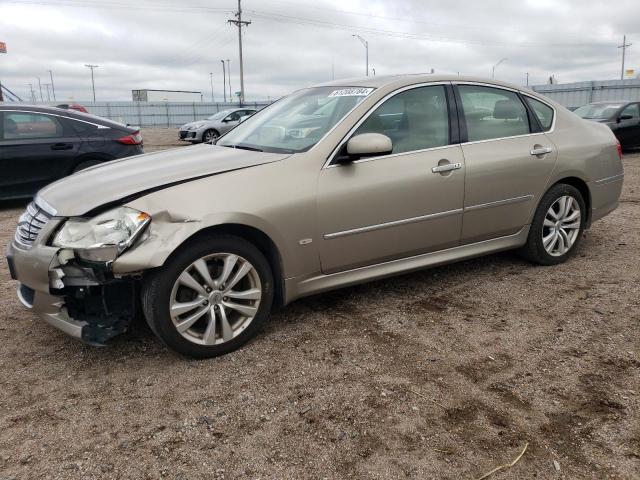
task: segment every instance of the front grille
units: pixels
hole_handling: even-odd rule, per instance
[[[20,217],[14,239],[18,245],[26,248],[30,248],[41,230],[52,217],[51,215],[41,208],[37,206],[35,202],[31,202],[24,213]]]
[[[180,140],[181,139],[182,139],[186,137],[188,132],[186,131],[181,131],[183,130],[179,131]]]

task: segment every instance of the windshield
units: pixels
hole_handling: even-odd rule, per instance
[[[216,145],[261,151],[281,153],[293,153],[306,151],[314,145],[368,95],[375,89],[371,88],[350,87],[317,87],[299,91],[275,103],[252,116],[219,140]]]
[[[232,113],[232,110],[222,110],[224,111],[220,111],[213,115],[209,117],[208,116],[208,120],[219,120],[224,118],[231,113]]]
[[[577,115],[585,119],[607,119],[613,116],[617,110],[623,106],[623,104],[589,104],[578,108],[573,112]]]

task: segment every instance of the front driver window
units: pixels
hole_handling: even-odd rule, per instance
[[[235,112],[226,117],[227,122],[228,121],[236,121],[240,119],[240,114],[239,112]]]
[[[400,93],[387,100],[369,115],[367,119],[358,127],[353,136],[364,133],[379,133],[388,136],[392,141],[394,154],[444,146],[449,144],[449,125],[446,95],[444,86],[428,86],[410,89]]]

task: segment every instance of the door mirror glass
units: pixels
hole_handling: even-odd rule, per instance
[[[393,149],[392,141],[388,136],[378,133],[364,133],[362,134],[356,135],[347,142],[346,149],[346,154],[344,161],[353,161],[362,158],[390,154]]]

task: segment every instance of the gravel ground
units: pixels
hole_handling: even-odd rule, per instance
[[[477,479],[498,465],[513,461],[528,442],[528,449],[515,466],[492,475],[497,479],[640,479],[640,256],[640,154],[625,155],[626,181],[620,208],[590,229],[575,258],[561,266],[545,268],[530,265],[509,252],[300,300],[274,314],[264,332],[241,351],[210,361],[188,361],[163,348],[142,322],[106,348],[90,348],[55,331],[19,305],[3,257],[0,264],[0,479],[168,478],[173,479],[398,479]],[[0,245],[9,242],[23,203],[0,204]],[[143,131],[148,151],[177,144],[175,130]]]

